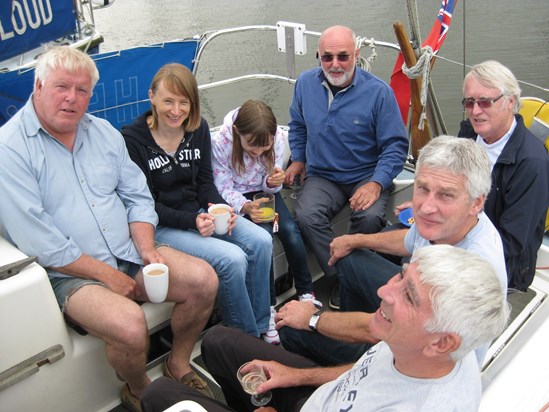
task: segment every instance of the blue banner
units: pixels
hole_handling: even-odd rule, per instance
[[[187,40],[160,44],[123,50],[117,53],[93,55],[92,57],[96,62],[100,75],[100,79],[94,90],[89,106],[87,111],[98,117],[105,118],[118,129],[129,123],[150,107],[148,99],[148,92],[152,79],[160,67],[168,63],[180,63],[187,66],[192,72],[199,41],[193,40]]]
[[[0,0],[0,62],[38,47],[43,43],[60,38],[76,30],[76,23],[73,0]]]
[[[100,74],[100,78],[93,92],[88,111],[98,117],[105,118],[118,129],[127,124],[151,106],[148,100],[148,92],[152,79],[159,68],[165,64],[173,62],[184,64],[192,71],[199,43],[199,40],[185,40],[135,48],[114,52],[95,54],[91,56],[96,63]],[[34,70],[29,70],[24,73],[16,72],[0,73],[0,127],[26,103],[33,90]]]

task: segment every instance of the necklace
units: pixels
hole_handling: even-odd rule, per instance
[[[180,140],[175,137],[165,137],[160,135],[157,130],[150,130],[154,140],[159,147],[162,148],[165,153],[173,157],[182,143],[184,143],[185,139],[185,133],[183,130],[183,135]]]

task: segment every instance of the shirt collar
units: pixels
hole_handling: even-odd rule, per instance
[[[22,118],[23,116],[23,121],[27,136],[30,137],[37,136],[40,129],[45,130],[42,126],[35,111],[33,101],[33,96],[32,93],[28,100],[23,109]]]
[[[514,115],[513,117],[513,121],[509,129],[498,141],[508,141],[510,137],[514,131],[517,125],[516,117]],[[480,135],[477,136],[484,141],[486,140]]]

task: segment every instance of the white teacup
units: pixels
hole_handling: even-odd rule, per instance
[[[226,204],[214,204],[208,208],[208,213],[214,216],[214,232],[219,235],[223,235],[228,232],[229,224],[229,219],[231,215],[231,207]]]
[[[165,264],[159,263],[153,263],[143,267],[143,274],[145,289],[150,301],[154,303],[159,303],[165,301],[167,295],[169,283],[169,269]]]

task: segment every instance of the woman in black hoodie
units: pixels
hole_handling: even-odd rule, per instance
[[[211,139],[207,122],[201,117],[197,83],[192,73],[182,64],[166,64],[154,76],[149,93],[152,110],[146,112],[122,130],[131,158],[143,170],[155,202],[160,221],[155,234],[157,242],[167,244],[181,251],[203,259],[211,264],[219,275],[218,305],[224,322],[255,336],[268,332],[270,320],[269,273],[272,255],[272,240],[267,232],[251,222],[232,213],[229,232],[224,235],[214,234],[214,217],[206,211],[210,204],[226,203],[217,190],[213,180],[211,164]]]

